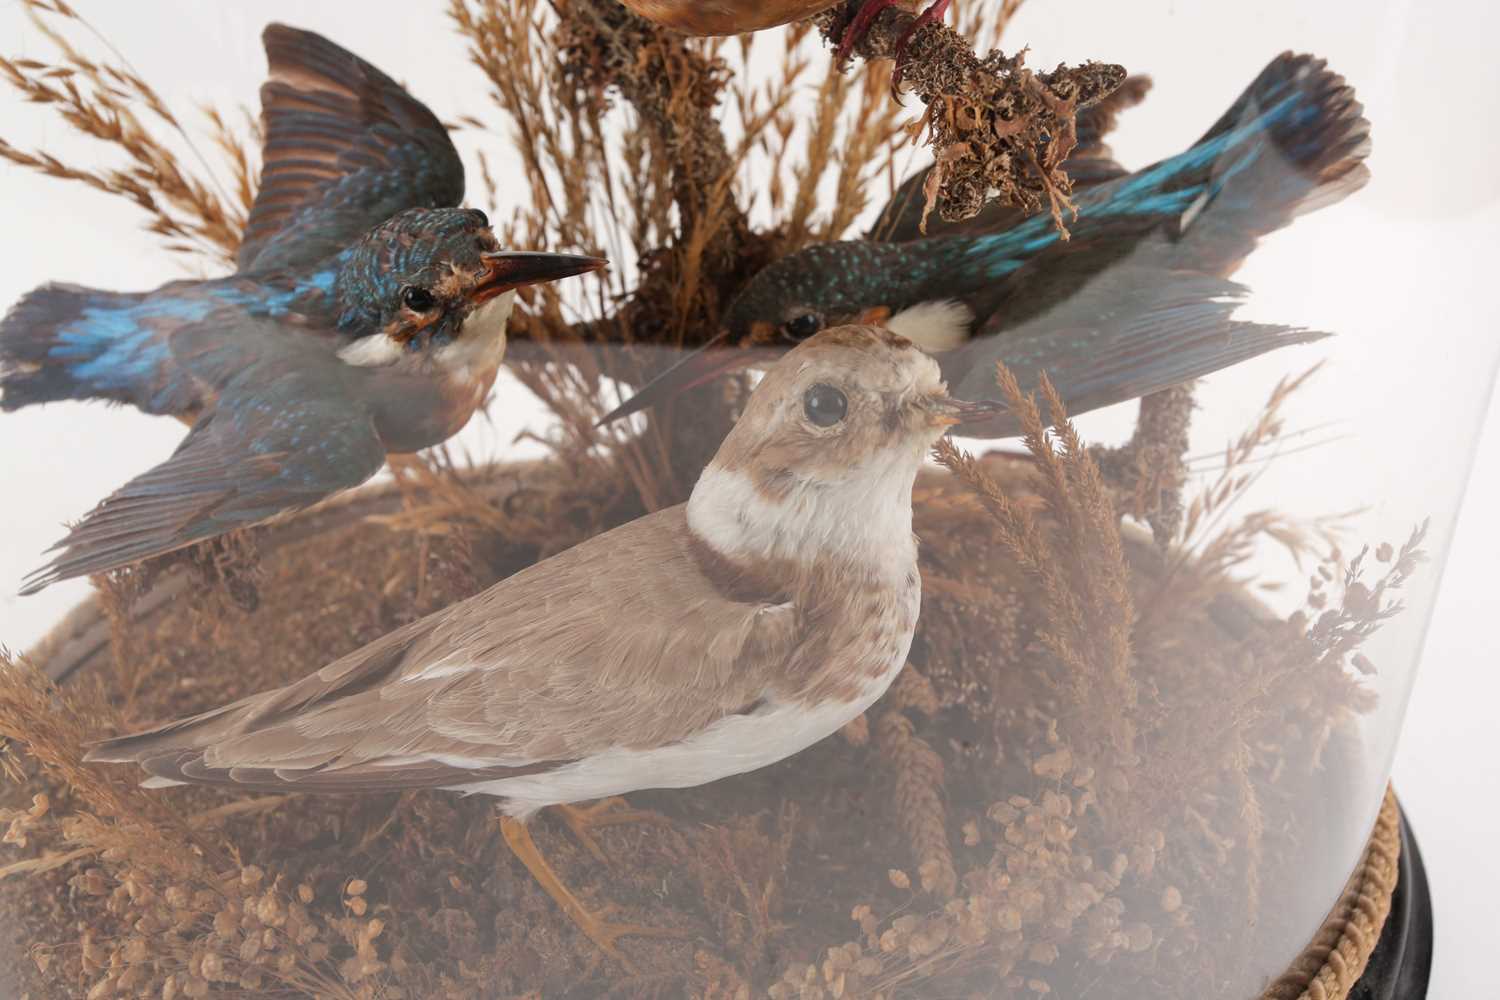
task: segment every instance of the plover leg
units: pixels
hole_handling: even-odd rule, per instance
[[[614,904],[608,904],[595,911],[587,908],[567,887],[539,851],[522,821],[503,815],[500,820],[502,834],[514,855],[525,865],[535,880],[599,949],[617,961],[633,976],[639,972],[615,946],[616,939],[624,936],[685,937],[685,932],[636,924],[608,922],[603,918],[615,909]]]
[[[633,823],[651,823],[661,825],[670,825],[670,820],[654,811],[632,808],[622,796],[612,796],[585,807],[566,804],[560,804],[553,807],[573,833],[576,839],[602,864],[608,864],[608,858],[593,836],[592,831],[600,827]]]

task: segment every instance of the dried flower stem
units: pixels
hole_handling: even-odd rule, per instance
[[[957,891],[957,875],[948,838],[944,800],[944,768],[942,759],[925,740],[916,735],[913,723],[899,711],[889,710],[882,714],[876,726],[878,748],[895,772],[894,800],[899,822],[909,838],[923,888],[946,900]]]
[[[98,190],[130,200],[150,215],[149,230],[168,239],[170,250],[205,254],[232,265],[249,211],[251,186],[240,183],[236,200],[223,193],[217,180],[172,111],[154,89],[124,63],[101,63],[83,54],[42,16],[60,17],[93,30],[66,5],[26,0],[26,10],[36,28],[56,47],[59,62],[54,65],[31,59],[0,59],[0,76],[28,101],[49,106],[75,130],[123,151],[131,165],[119,169],[97,170],[70,166],[43,150],[26,151],[0,139],[0,158],[53,177],[79,181]],[[174,152],[145,126],[135,110],[141,107],[175,131],[204,166],[202,178],[184,169]],[[243,142],[224,129],[222,118],[212,115],[218,129],[215,144],[229,155],[231,173],[248,178],[249,158]]]
[[[1093,728],[1069,734],[1069,743],[1085,752],[1097,769],[1128,764],[1136,760],[1136,685],[1132,672],[1131,637],[1135,619],[1134,604],[1114,508],[1098,466],[1083,445],[1054,387],[1043,374],[1041,392],[1048,403],[1050,420],[1044,421],[1033,397],[1023,393],[1012,372],[998,364],[997,381],[1004,399],[1019,419],[1038,479],[1038,490],[1057,526],[1058,540],[1055,544],[1036,520],[1028,506],[1009,497],[975,460],[944,439],[934,450],[938,461],[974,490],[993,516],[1000,542],[1042,589],[1048,626],[1039,637],[1063,670],[1058,682],[1073,703],[1095,708],[1087,717],[1109,720],[1104,732]],[[1123,805],[1124,795],[1117,791],[1112,804]],[[1061,449],[1054,449],[1049,424]]]

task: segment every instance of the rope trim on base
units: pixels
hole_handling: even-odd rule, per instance
[[[1261,1000],[1345,1000],[1364,971],[1389,914],[1398,877],[1400,850],[1400,812],[1394,792],[1388,787],[1374,829],[1360,861],[1320,930],[1285,974],[1265,990]]]

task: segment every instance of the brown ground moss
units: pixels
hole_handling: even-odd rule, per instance
[[[1246,907],[1269,902],[1290,919],[1299,901],[1274,898],[1301,873],[1341,864],[1337,823],[1355,763],[1330,736],[1366,701],[1353,681],[1342,686],[1310,669],[1275,688],[1279,711],[1222,718],[1225,689],[1252,687],[1270,644],[1285,643],[1296,627],[1268,618],[1233,585],[1210,585],[1137,644],[1128,668],[1141,694],[1132,744],[1116,755],[1121,713],[1080,686],[1056,651],[1057,620],[969,485],[944,471],[924,475],[915,494],[927,592],[910,675],[858,726],[772,768],[698,789],[631,796],[670,821],[603,828],[604,865],[546,813],[534,824],[541,849],[586,897],[621,903],[628,918],[687,931],[687,942],[627,941],[626,948],[650,975],[633,980],[599,957],[505,850],[489,802],[436,792],[354,798],[240,797],[210,788],[140,792],[128,770],[79,767],[76,746],[88,738],[219,704],[291,678],[527,564],[552,541],[525,534],[546,518],[512,516],[523,504],[582,503],[573,477],[545,464],[475,477],[470,490],[497,514],[490,528],[423,536],[390,516],[394,491],[311,514],[262,540],[260,605],[251,613],[186,571],[158,582],[170,600],[139,600],[111,642],[55,644],[45,667],[74,666],[61,701],[9,667],[0,697],[0,726],[34,745],[14,758],[19,780],[5,788],[10,861],[24,863],[0,883],[4,951],[27,956],[5,988],[15,996],[130,995],[145,987],[191,997],[252,989],[297,995],[510,997],[515,996],[881,996],[1074,994],[1087,983],[1095,996],[1208,996],[1286,942]],[[1063,546],[1067,535],[1042,512],[1047,487],[1021,458],[991,457],[972,466]],[[1144,533],[1126,532],[1121,551],[1135,602],[1156,600],[1168,565]],[[430,495],[413,486],[407,516]],[[1246,918],[1267,929],[1245,940]],[[168,844],[165,859],[141,850]],[[618,505],[607,521],[634,515]]]

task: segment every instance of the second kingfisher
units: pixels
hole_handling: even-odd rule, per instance
[[[172,456],[107,497],[57,544],[55,559],[26,578],[21,593],[31,593],[59,580],[105,572],[303,508],[373,477],[390,453],[412,452],[441,442],[462,428],[486,397],[498,373],[516,287],[592,271],[606,262],[590,257],[502,250],[482,211],[456,208],[465,190],[462,164],[443,126],[432,112],[379,70],[316,34],[273,24],[264,34],[271,78],[263,87],[264,168],[234,276],[172,283],[146,293],[115,293],[55,283],[27,294],[0,323],[0,410],[62,400],[103,400],[185,420],[193,428]]]
[[[1366,183],[1370,127],[1351,88],[1318,58],[1287,53],[1274,59],[1205,135],[1184,152],[1129,174],[1105,159],[1079,158],[1071,239],[1063,240],[1047,212],[1019,220],[1003,207],[926,239],[914,238],[921,211],[911,198],[921,182],[904,185],[875,228],[884,239],[816,244],[781,258],[755,276],[725,310],[721,335],[709,348],[683,359],[606,417],[606,421],[666,400],[722,371],[774,357],[824,328],[850,322],[880,323],[937,355],[945,378],[959,398],[978,399],[993,394],[996,361],[1010,368],[1029,392],[1046,371],[1073,415],[1163,390],[1281,347],[1327,336],[1313,330],[1232,319],[1247,290],[1228,279],[1262,238],[1306,212],[1337,202]],[[979,437],[1006,437],[1020,432],[1013,415],[1002,414],[965,432]]]

